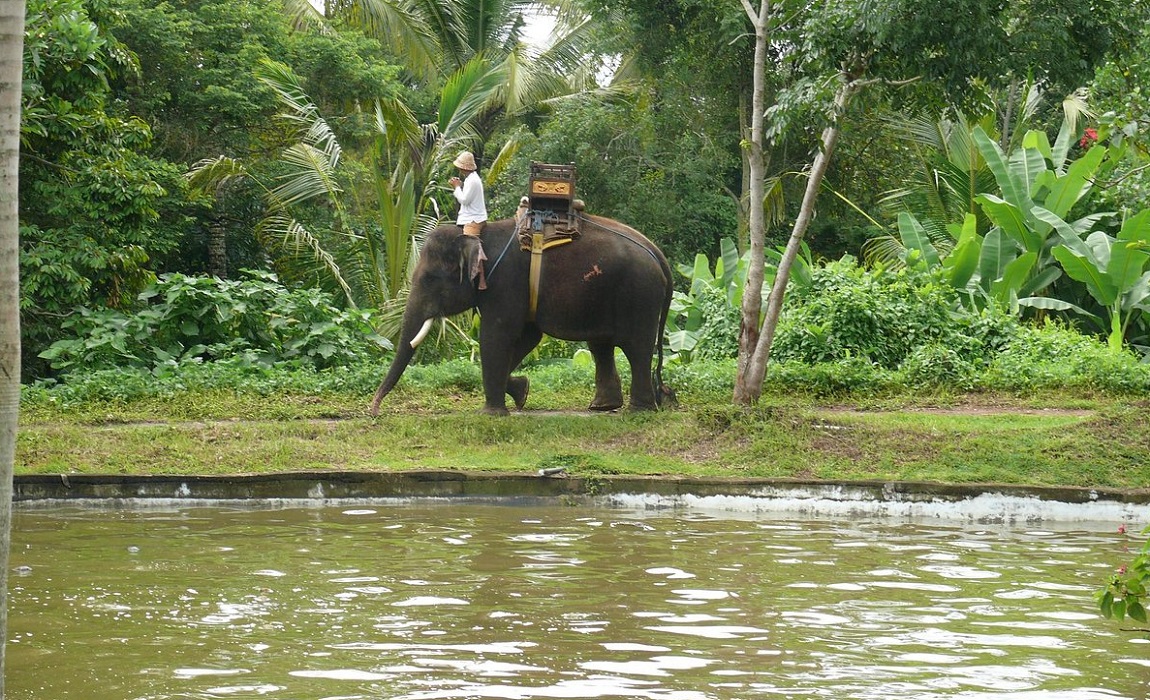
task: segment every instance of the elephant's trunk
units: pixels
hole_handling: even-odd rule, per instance
[[[386,376],[375,393],[370,409],[371,416],[377,416],[381,402],[397,383],[414,355],[415,350],[426,337],[431,329],[434,319],[429,317],[425,320],[420,328],[413,333],[408,331],[415,326],[406,323],[401,341],[396,349],[396,354],[390,366]]]

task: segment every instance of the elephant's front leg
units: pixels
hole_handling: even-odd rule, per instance
[[[522,389],[522,398],[526,399],[526,388],[510,381],[510,373],[526,353],[519,354],[520,346],[523,330],[521,326],[511,328],[505,324],[489,323],[485,319],[480,328],[480,355],[485,397],[485,402],[482,412],[491,415],[507,415],[506,397],[510,392]]]
[[[623,406],[623,397],[621,381],[615,364],[614,345],[609,343],[589,342],[588,347],[594,359],[596,368],[595,384],[596,390],[594,398],[588,409],[595,411],[607,411],[619,409]]]
[[[522,361],[538,344],[542,338],[542,332],[533,324],[529,324],[523,330],[515,344],[510,361],[509,375],[517,369]],[[524,376],[509,376],[507,381],[506,394],[512,398],[517,409],[523,409],[529,393],[530,385],[528,377]]]

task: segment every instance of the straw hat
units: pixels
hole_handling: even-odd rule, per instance
[[[462,151],[459,155],[453,162],[454,166],[462,170],[477,171],[477,167],[476,162],[472,153],[468,151]]]

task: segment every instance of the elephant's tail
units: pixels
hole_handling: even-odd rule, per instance
[[[664,341],[670,306],[673,299],[673,276],[669,264],[663,255],[658,256],[666,281],[666,289],[665,298],[662,308],[656,341],[657,362],[653,374],[653,383],[656,405],[661,408],[669,408],[677,405],[677,398],[674,391],[663,382],[662,371],[664,360]]]

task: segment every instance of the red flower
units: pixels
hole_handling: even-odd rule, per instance
[[[1119,525],[1118,529],[1118,533],[1121,534],[1126,534],[1126,527],[1124,523]]]
[[[1083,136],[1079,142],[1079,146],[1084,149],[1089,147],[1090,145],[1098,140],[1098,134],[1096,128],[1086,128]]]

